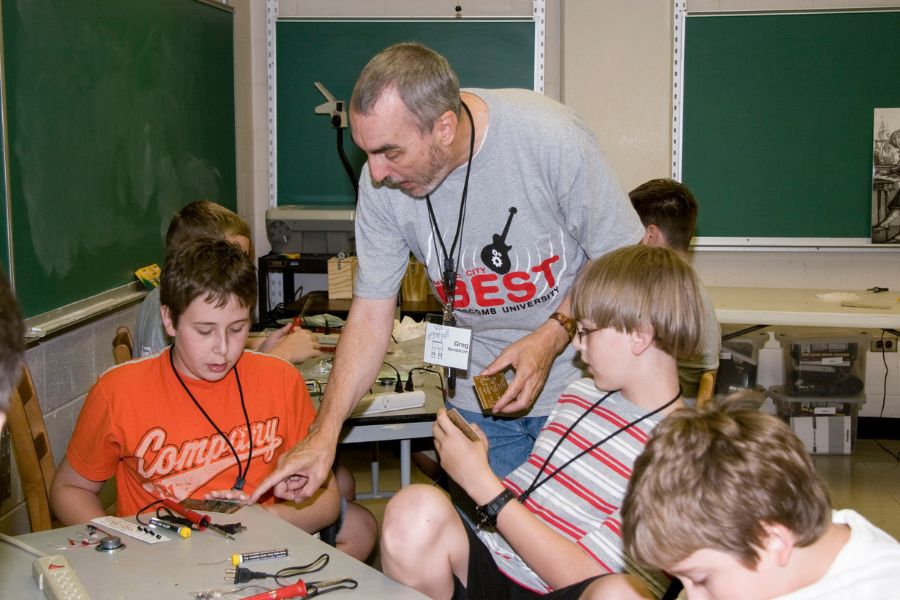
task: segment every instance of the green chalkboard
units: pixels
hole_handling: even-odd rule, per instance
[[[49,0],[3,0],[3,46],[10,173],[10,202],[12,210],[13,264],[17,294],[26,316],[34,316],[134,281],[134,269],[163,259],[163,237],[172,213],[189,201],[205,198],[236,208],[233,36],[232,9],[195,0],[92,0],[88,2]]]
[[[696,194],[700,207],[697,232],[700,237],[869,238],[871,234],[873,118],[874,108],[900,107],[900,79],[897,75],[897,40],[900,33],[900,12],[832,13],[706,16],[687,16],[685,27],[682,179]]]
[[[340,162],[336,144],[336,134],[327,116],[315,114],[314,108],[326,101],[313,84],[318,80],[338,99],[348,102],[358,74],[373,55],[391,44],[406,41],[418,41],[442,53],[455,69],[463,87],[514,87],[534,89],[534,21],[479,21],[457,20],[431,21],[329,21],[287,20],[277,22],[277,142],[278,204],[312,204],[341,205],[352,204],[354,199],[353,187]],[[366,156],[353,144],[349,128],[344,131],[344,147],[355,173],[359,173]]]

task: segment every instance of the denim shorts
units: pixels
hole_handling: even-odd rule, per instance
[[[489,462],[492,469],[497,476],[502,478],[527,460],[537,437],[543,427],[547,417],[529,417],[511,418],[497,417],[490,414],[469,411],[457,408],[459,412],[468,422],[477,424],[489,439]],[[453,407],[448,403],[447,408]]]

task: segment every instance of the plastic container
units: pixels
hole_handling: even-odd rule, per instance
[[[865,361],[868,339],[864,336],[853,336],[831,337],[819,336],[789,339],[790,366],[785,378],[784,389],[789,395],[810,397],[834,396],[851,397],[864,391]]]
[[[784,351],[780,342],[775,338],[775,332],[771,331],[768,334],[768,339],[758,353],[757,384],[767,389],[773,386],[779,386],[784,383],[785,371],[785,362]]]
[[[866,399],[863,393],[847,396],[800,397],[788,394],[782,386],[776,386],[768,389],[768,394],[775,402],[778,416],[786,421],[794,432],[803,443],[807,451],[812,454],[852,454],[855,450],[857,431],[857,420],[859,409]]]

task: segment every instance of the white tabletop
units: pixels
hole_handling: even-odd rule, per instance
[[[53,546],[66,545],[66,538],[85,527],[76,526],[20,536],[21,540],[48,554],[64,554],[93,600],[126,600],[191,599],[190,592],[231,586],[224,578],[226,569],[232,567],[228,560],[233,553],[289,548],[291,556],[285,559],[250,563],[244,565],[256,571],[273,573],[282,568],[310,563],[323,553],[330,555],[329,564],[321,571],[302,576],[307,583],[351,576],[359,582],[358,589],[330,591],[326,597],[341,600],[384,598],[397,599],[422,599],[420,594],[390,579],[378,571],[344,554],[257,506],[250,506],[230,515],[209,513],[215,523],[242,522],[248,529],[231,541],[211,531],[195,532],[186,540],[175,537],[164,543],[150,544],[122,535],[127,548],[108,554],[99,553],[92,547],[81,547],[61,552]],[[44,599],[32,577],[33,556],[8,544],[0,543],[0,598]],[[263,591],[258,587],[243,593],[222,598],[239,598]],[[262,582],[268,588],[278,587],[269,579]]]
[[[720,323],[725,324],[763,324],[770,325],[900,329],[900,293],[892,291],[877,293],[859,290],[831,290],[809,289],[718,287],[707,287]],[[841,301],[828,301],[821,299],[820,294],[852,294],[856,297],[846,302],[871,305],[867,307],[842,306]]]

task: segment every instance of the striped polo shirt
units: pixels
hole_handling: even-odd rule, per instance
[[[644,578],[654,593],[661,596],[669,580],[660,574],[646,572],[626,558],[623,551],[620,510],[636,457],[643,451],[651,431],[662,418],[655,415],[630,427],[566,467],[531,493],[524,506],[553,530],[576,543],[599,564],[603,571],[612,573],[631,572]],[[583,378],[570,385],[560,397],[535,443],[530,459],[507,476],[503,484],[518,495],[530,486],[555,446],[572,425],[607,393],[596,389],[591,378]],[[559,445],[540,477],[539,481],[582,451],[649,412],[624,399],[620,393],[614,392],[583,418]],[[553,590],[514,551],[499,532],[493,531],[478,531],[479,537],[490,550],[499,568],[505,575],[525,588],[542,593]]]

